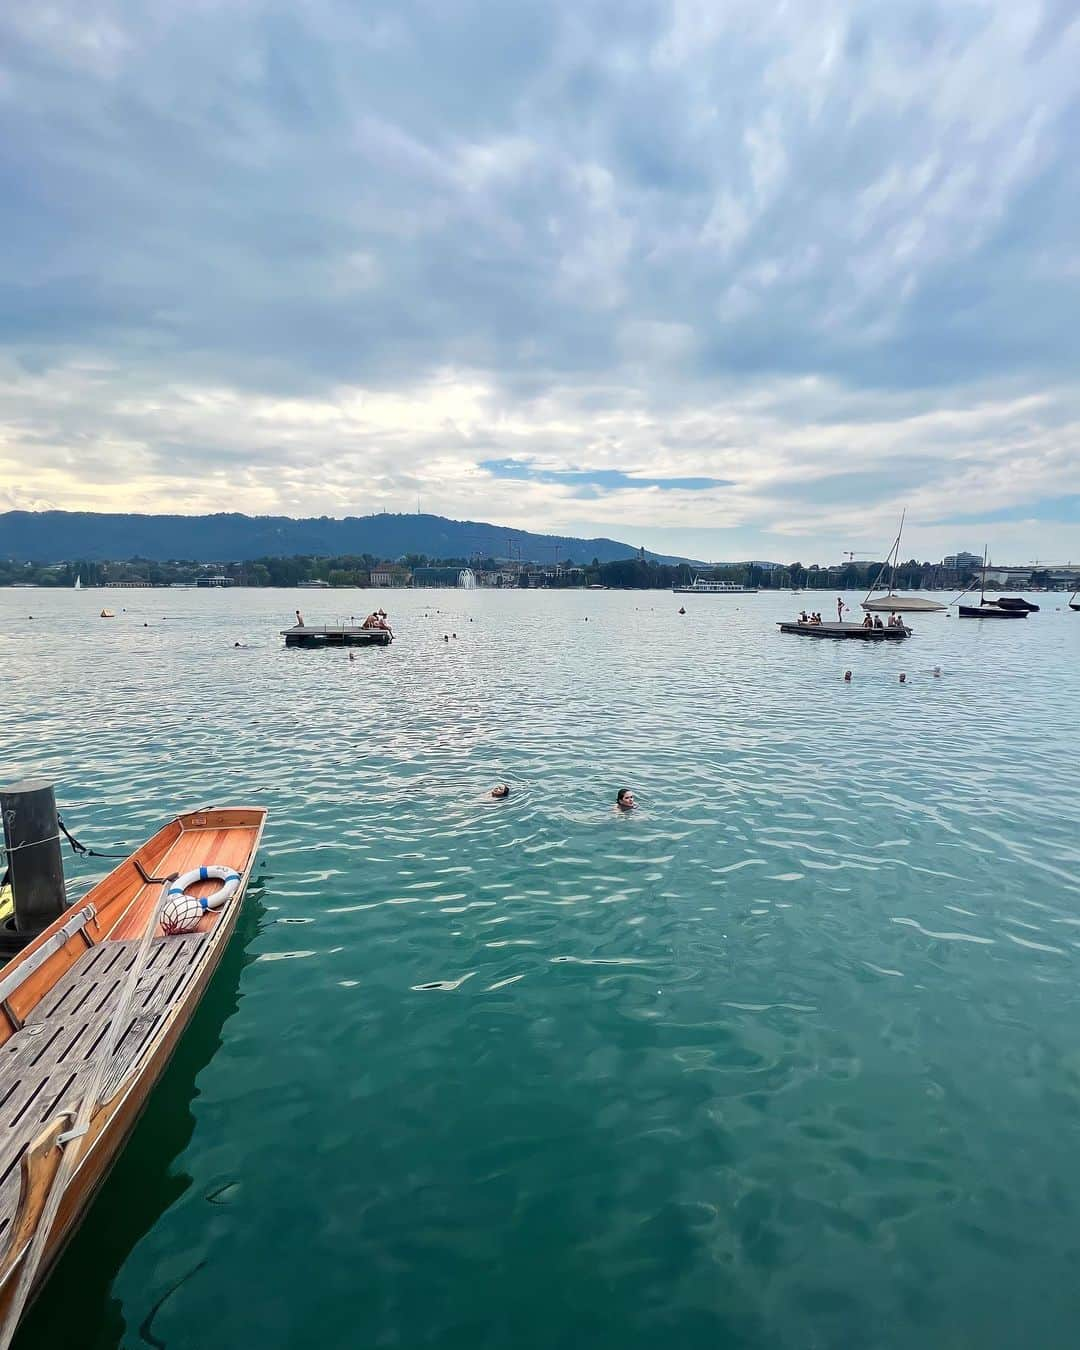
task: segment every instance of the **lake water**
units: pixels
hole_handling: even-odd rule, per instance
[[[781,636],[773,626],[802,599],[834,611],[833,595],[685,598],[659,593],[381,592],[399,637],[389,650],[287,652],[279,635],[298,604],[311,622],[367,612],[370,592],[0,591],[0,774],[53,776],[67,824],[93,847],[131,849],[178,811],[211,803],[264,805],[270,812],[257,878],[219,975],[130,1146],[24,1329],[19,1347],[513,1350],[1069,1346],[1076,1344],[1080,1242],[1080,617],[1053,595],[1026,621],[993,623],[914,615],[911,642],[878,647]],[[105,871],[65,855],[76,893]],[[618,817],[612,799],[621,785],[636,789],[642,809]],[[503,778],[514,788],[505,804],[484,797]]]

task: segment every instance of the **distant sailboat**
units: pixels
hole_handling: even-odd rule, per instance
[[[74,584],[74,589],[78,590],[82,588],[81,576],[77,575]]]
[[[1008,618],[1013,619],[1026,618],[1030,608],[1003,607],[993,600],[987,600],[985,593],[985,581],[988,562],[988,551],[984,546],[984,557],[981,573],[980,602],[978,606],[958,605],[959,618]]]
[[[944,611],[948,607],[939,602],[922,597],[899,595],[894,592],[895,574],[906,511],[902,515],[898,534],[887,558],[880,569],[861,606],[865,611],[874,612],[917,613]],[[888,594],[874,598],[874,591],[887,567],[889,571]]]
[[[1068,602],[1069,608],[1074,611],[1080,612],[1080,603],[1077,602],[1077,596],[1080,595],[1080,588],[1079,590],[1074,591]]]

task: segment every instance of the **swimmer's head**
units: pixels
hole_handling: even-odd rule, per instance
[[[626,810],[633,809],[636,805],[634,794],[629,788],[622,788],[617,792],[616,805],[620,808]]]
[[[851,670],[846,670],[843,679],[847,682],[851,682],[852,678],[852,674]]]
[[[510,787],[506,784],[500,784],[491,789],[490,796],[496,799],[504,799],[510,795]]]

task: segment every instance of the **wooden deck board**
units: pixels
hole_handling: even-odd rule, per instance
[[[47,1121],[66,1105],[76,1106],[95,1069],[95,1052],[106,1036],[124,979],[135,959],[138,944],[134,941],[107,941],[90,948],[28,1016],[25,1026],[0,1047],[0,1238],[7,1229],[17,1208],[20,1186],[19,1159]],[[162,1014],[173,1006],[183,986],[198,972],[208,935],[199,933],[157,939],[137,988],[125,1031],[119,1042],[102,1095],[104,1100],[123,1083]]]

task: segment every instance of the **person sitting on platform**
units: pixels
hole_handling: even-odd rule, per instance
[[[810,622],[809,616],[807,614],[805,610],[802,610],[799,616],[798,622],[804,624]]]
[[[361,626],[363,630],[372,630],[384,627],[379,615],[378,611],[372,611],[364,620]]]
[[[876,629],[883,629],[884,625],[882,622],[880,615],[876,615],[874,620],[873,627]]]
[[[862,626],[865,628],[873,628],[874,624],[873,616],[868,612],[864,618]]]

